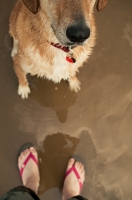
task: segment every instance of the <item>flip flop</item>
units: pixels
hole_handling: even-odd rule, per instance
[[[79,174],[74,165],[69,169],[67,170],[65,175],[64,180],[65,180],[68,175],[72,172],[74,172],[77,179],[79,183],[80,188],[80,192],[81,192],[83,185],[82,180],[81,182],[81,178]],[[76,161],[75,160],[75,162],[76,162]]]
[[[22,165],[20,169],[19,170],[21,178],[22,177],[23,172],[26,166],[30,159],[32,159],[36,164],[38,167],[38,161],[32,153],[30,151],[30,153],[25,160]],[[27,143],[29,144],[26,144],[20,148],[22,149],[19,150],[19,152],[18,156],[20,156],[21,153],[25,150],[31,148],[29,147],[34,147],[31,143]]]

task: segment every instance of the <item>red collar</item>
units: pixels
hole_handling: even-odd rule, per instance
[[[67,53],[68,53],[66,57],[66,60],[71,63],[75,63],[77,61],[71,56],[73,55],[69,52],[72,51],[68,48],[70,47],[64,46],[60,45],[62,44],[56,43],[51,42],[50,44],[55,47],[62,50]]]

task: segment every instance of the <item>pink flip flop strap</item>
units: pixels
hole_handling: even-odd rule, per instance
[[[72,167],[66,172],[65,177],[65,178],[73,171],[75,174],[78,180],[80,188],[80,192],[82,189],[83,184],[79,175],[75,167],[74,166]]]
[[[22,177],[23,172],[29,160],[32,159],[36,164],[37,165],[38,165],[38,161],[32,153],[30,151],[30,153],[27,157],[23,163],[21,168],[20,171],[20,176]]]

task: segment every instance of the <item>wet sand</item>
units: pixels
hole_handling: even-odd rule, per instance
[[[15,2],[15,0],[9,3],[7,0],[0,3],[1,15],[0,23],[1,27],[0,36],[0,84],[1,100],[0,109],[1,113],[0,124],[0,156],[1,160],[0,171],[0,196],[10,189],[22,184],[18,173],[17,164],[17,153],[19,149],[24,143],[31,142],[37,147],[39,153],[41,181],[39,191],[39,196],[43,199],[61,199],[61,192],[67,161],[72,156],[80,157],[85,166],[86,172],[86,179],[82,193],[86,197],[90,200],[132,200],[132,136],[132,23],[132,1],[128,0],[124,1],[116,0],[110,0],[108,5],[105,10],[100,13],[95,12],[98,32],[97,44],[90,59],[84,65],[80,70],[78,76],[81,82],[81,91],[76,94],[69,90],[67,82],[63,81],[59,84],[55,84],[47,80],[39,79],[35,77],[29,77],[32,91],[30,97],[26,100],[22,100],[17,94],[17,79],[13,69],[13,63],[10,56],[11,48],[11,41],[8,34],[8,22],[9,16]]]

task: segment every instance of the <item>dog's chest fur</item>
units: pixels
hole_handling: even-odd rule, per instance
[[[22,65],[21,66],[23,70],[27,73],[29,73],[32,75],[38,75],[38,76],[47,78],[54,81],[55,82],[60,82],[62,78],[63,79],[66,80],[75,75],[78,67],[84,60],[84,56],[83,55],[81,60],[81,58],[77,58],[80,59],[76,62],[78,63],[69,63],[66,59],[67,53],[62,51],[61,49],[58,49],[52,46],[49,46],[48,52],[46,49],[46,54],[44,54],[40,55],[39,50],[35,49],[32,47],[27,47],[25,55],[27,55],[25,60],[22,61]]]

